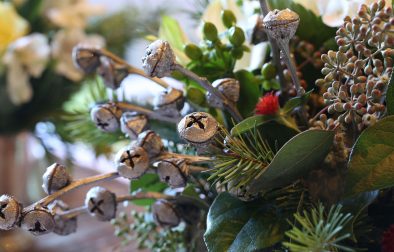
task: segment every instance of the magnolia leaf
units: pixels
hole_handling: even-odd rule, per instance
[[[245,251],[255,251],[272,246],[283,238],[284,228],[287,225],[283,218],[279,218],[274,209],[268,205],[260,201],[248,202],[244,202],[234,197],[227,193],[221,193],[215,200],[211,206],[207,218],[207,229],[204,235],[204,239],[208,249],[211,252],[223,252],[228,251],[232,252]]]
[[[283,186],[293,182],[315,167],[318,163],[322,162],[328,153],[333,143],[334,133],[333,131],[318,130],[307,130],[297,135],[288,141],[277,153],[272,161],[260,175],[255,180],[251,182],[250,189],[250,193],[256,193],[262,190]]]
[[[391,187],[394,186],[394,170],[393,166],[394,160],[394,116],[389,116],[379,121],[374,125],[364,130],[357,140],[350,155],[348,166],[348,171],[346,179],[346,188],[345,195],[349,196],[358,193]]]
[[[287,101],[285,105],[283,107],[281,111],[284,114],[290,114],[295,108],[300,106],[306,103],[308,100],[313,90],[311,90],[309,91],[300,97],[295,97]]]
[[[251,115],[252,111],[254,111],[255,106],[258,101],[260,94],[259,86],[259,82],[252,73],[245,70],[240,70],[235,73],[235,77],[240,83],[240,98],[238,104],[237,104],[240,112],[245,118]]]
[[[184,45],[189,43],[189,40],[176,19],[166,15],[163,15],[161,25],[159,29],[159,38],[168,41],[172,48],[177,58],[177,61],[183,65],[186,65],[190,60],[183,51]]]
[[[390,115],[394,115],[394,71],[393,71],[390,78],[386,94],[386,100],[387,114]]]

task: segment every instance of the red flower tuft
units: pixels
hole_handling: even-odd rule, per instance
[[[265,95],[261,98],[260,99],[256,106],[255,111],[256,114],[261,115],[272,115],[276,113],[279,109],[279,103],[278,96],[277,96],[272,92]]]
[[[382,252],[394,252],[394,224],[393,224],[383,233],[382,242]]]

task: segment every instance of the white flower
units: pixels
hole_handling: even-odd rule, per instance
[[[64,76],[73,81],[80,81],[83,77],[83,73],[75,67],[72,58],[72,51],[75,46],[80,43],[88,44],[94,46],[100,47],[104,47],[106,41],[101,36],[97,35],[87,35],[83,30],[79,29],[68,29],[58,31],[55,35],[51,47],[52,57],[57,61],[56,66],[56,72]]]
[[[30,101],[33,95],[32,88],[29,82],[29,77],[39,78],[45,69],[49,59],[50,50],[47,37],[42,34],[35,33],[21,38],[10,45],[4,56],[3,61],[7,68],[7,90],[11,100],[16,106]]]
[[[63,28],[78,28],[82,29],[86,27],[87,19],[91,16],[102,14],[104,11],[104,6],[92,4],[85,0],[46,0],[44,3],[44,10],[45,14],[53,24]]]

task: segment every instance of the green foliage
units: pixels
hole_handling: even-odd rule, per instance
[[[390,115],[394,115],[394,70],[391,75],[386,93],[386,100],[387,114]]]
[[[344,227],[352,218],[351,214],[347,213],[348,214],[341,213],[341,205],[332,206],[327,214],[323,205],[319,204],[316,208],[311,209],[310,212],[304,210],[303,214],[299,213],[293,214],[297,224],[291,224],[293,228],[285,233],[290,238],[290,242],[284,242],[284,245],[294,252],[303,252],[307,251],[312,252],[324,252],[347,251],[354,251],[354,250],[339,243],[350,237],[350,233],[344,233],[343,231]]]
[[[240,83],[240,101],[237,105],[240,112],[245,118],[252,115],[256,104],[260,96],[259,85],[259,81],[252,73],[245,70],[240,70],[234,73],[235,77]]]
[[[394,186],[394,175],[393,171],[394,151],[394,116],[389,116],[379,121],[374,125],[369,127],[363,131],[357,140],[350,155],[348,166],[348,171],[346,179],[346,190],[345,194],[349,196],[355,194],[379,189],[388,188]]]
[[[141,192],[139,191],[146,192],[162,192],[168,187],[167,184],[161,182],[157,174],[147,173],[137,180],[134,180],[130,182],[130,192],[132,193]],[[148,206],[154,203],[156,201],[153,199],[142,199],[140,200],[135,200],[134,199],[133,204],[143,206]]]
[[[308,101],[313,90],[310,90],[300,97],[295,97],[286,102],[281,111],[284,114],[288,114],[292,113],[295,108],[306,104],[307,100]]]
[[[259,132],[255,130],[246,135],[241,135],[237,137],[231,136],[224,127],[222,130],[224,133],[221,139],[225,139],[225,145],[222,141],[218,140],[218,142],[223,148],[227,148],[228,152],[225,154],[216,155],[214,163],[214,168],[211,170],[213,173],[208,180],[220,181],[221,183],[225,184],[231,181],[236,188],[247,185],[249,183],[255,178],[262,174],[272,159],[274,154],[262,138]]]
[[[321,130],[307,130],[297,135],[291,139],[277,152],[272,161],[264,170],[265,171],[261,173],[253,179],[250,185],[250,192],[253,193],[268,189],[275,188],[289,184],[293,182],[308,172],[321,162],[322,162],[330,150],[333,142],[334,132]]]
[[[207,219],[207,229],[204,235],[204,239],[210,252],[220,252],[229,251],[233,252],[244,251],[254,251],[272,246],[283,239],[283,227],[286,225],[280,217],[272,205],[265,204],[261,201],[245,202],[233,197],[227,193],[222,193],[214,201],[209,211]]]

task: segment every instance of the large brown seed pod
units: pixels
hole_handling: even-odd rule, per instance
[[[62,216],[62,214],[66,211],[70,209],[68,205],[62,201],[61,200],[57,200],[48,205],[48,208],[52,213],[54,215],[55,227],[53,231],[55,233],[62,236],[65,236],[76,232],[77,228],[77,217],[75,216],[70,218],[66,216]]]
[[[139,134],[148,128],[148,118],[146,115],[135,113],[137,112],[124,112],[120,120],[120,124],[121,131],[125,134],[132,140],[133,140],[137,139]]]
[[[218,131],[218,124],[215,118],[209,114],[204,112],[195,112],[185,116],[178,124],[178,132],[181,138],[192,144],[199,145],[204,145],[210,142],[214,137]]]
[[[72,58],[75,66],[84,72],[84,73],[89,74],[95,72],[100,65],[100,56],[97,52],[97,48],[93,48],[90,46],[82,44],[79,44],[73,48],[72,54]]]
[[[1,195],[0,198],[0,230],[9,230],[13,228],[17,225],[20,220],[22,209],[22,205],[14,198],[10,196],[6,195]]]
[[[145,56],[142,58],[143,68],[146,74],[152,77],[156,77],[161,78],[170,75],[174,66],[176,62],[175,59],[175,55],[171,47],[167,41],[157,40],[152,43],[146,48]]]
[[[23,213],[23,215],[21,223],[21,227],[25,230],[30,232],[34,235],[38,236],[39,235],[43,235],[51,232],[54,230],[55,226],[54,216],[46,209],[38,206],[34,208]]]
[[[119,129],[120,123],[119,121],[122,114],[122,111],[113,103],[106,103],[102,104],[97,104],[92,108],[90,112],[91,118],[92,121],[96,124],[97,128],[105,132],[114,132]]]
[[[155,202],[152,206],[152,211],[153,217],[156,223],[161,226],[164,227],[174,227],[178,226],[181,220],[181,219],[176,209],[176,205],[171,202],[167,200],[162,199]]]
[[[122,177],[130,179],[137,179],[141,177],[148,170],[149,166],[149,159],[148,154],[144,148],[136,146],[130,147],[129,146],[120,150],[117,154],[115,160],[117,167],[118,172]]]
[[[117,206],[116,195],[103,187],[98,186],[90,189],[87,194],[85,200],[85,206],[87,207],[89,214],[95,218],[100,221],[109,221],[114,218],[115,218],[116,214]]]
[[[226,97],[229,101],[233,102],[237,102],[239,100],[240,90],[240,85],[238,80],[231,78],[222,78],[224,79],[219,79],[213,82],[212,85],[215,88]],[[206,92],[206,96],[208,104],[214,107],[219,108],[223,108],[223,101],[219,98],[210,92]]]
[[[66,167],[62,165],[55,163],[48,167],[46,171],[43,175],[43,183],[42,187],[44,191],[48,194],[51,194],[65,187],[70,184],[72,179],[68,172]]]
[[[157,165],[157,173],[161,181],[166,183],[172,188],[176,188],[185,187],[187,182],[187,177],[189,172],[188,170],[188,166],[185,161],[186,160],[173,158],[171,159],[161,160]]]
[[[289,40],[293,37],[296,31],[299,24],[300,19],[298,14],[293,11],[289,9],[280,10],[274,9],[276,10],[271,11],[264,17],[263,21],[266,32],[272,37],[278,41]]]
[[[184,104],[184,99],[183,92],[177,89],[173,88],[169,88],[169,89],[162,92],[158,95],[154,101],[154,109],[159,112],[163,115],[174,117],[178,115],[179,115],[179,111],[183,108]]]
[[[160,136],[153,131],[152,130],[148,130],[143,132],[138,136],[137,142],[137,146],[144,148],[148,154],[149,158],[153,158],[158,156],[163,151],[164,147]]]
[[[103,79],[104,83],[108,88],[115,89],[119,88],[122,82],[129,74],[128,67],[125,65],[120,64],[116,63],[111,59],[105,56],[101,56],[100,59],[100,63],[101,63],[97,70],[97,72]]]

